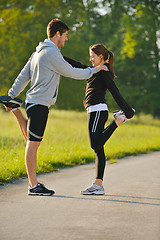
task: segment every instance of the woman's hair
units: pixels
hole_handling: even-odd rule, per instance
[[[92,50],[95,54],[99,56],[100,55],[102,54],[104,58],[104,61],[108,63],[111,70],[113,74],[113,78],[117,77],[116,76],[114,72],[113,66],[113,62],[114,58],[113,53],[106,48],[103,44],[93,44],[95,45],[91,45],[89,49],[90,50]]]
[[[59,19],[55,19],[51,20],[48,24],[47,29],[47,34],[48,38],[52,38],[56,33],[58,30],[60,33],[61,36],[64,32],[69,31],[69,27],[63,22]]]

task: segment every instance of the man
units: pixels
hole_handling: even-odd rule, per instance
[[[36,174],[37,150],[42,140],[47,121],[50,106],[55,104],[57,97],[60,78],[60,75],[67,77],[78,79],[86,79],[91,77],[95,73],[101,70],[107,70],[106,66],[99,66],[95,68],[89,68],[83,69],[75,68],[65,61],[59,49],[60,47],[64,47],[65,43],[68,39],[67,35],[69,30],[68,26],[59,19],[54,19],[47,25],[47,33],[48,39],[38,45],[35,52],[32,55],[18,76],[8,93],[9,96],[1,96],[0,100],[10,111],[9,105],[12,109],[12,103],[16,104],[20,106],[21,104],[19,99],[15,98],[17,96],[22,92],[30,81],[30,89],[27,91],[25,103],[28,120],[24,117],[19,109],[13,109],[16,117],[20,125],[23,134],[26,140],[25,162],[29,181],[28,194],[31,195],[50,195],[54,194],[54,191],[48,189],[42,184],[38,182]]]

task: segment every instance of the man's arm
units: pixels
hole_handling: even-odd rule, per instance
[[[15,80],[13,84],[11,89],[9,90],[8,95],[13,98],[19,95],[24,89],[28,84],[30,81],[30,62],[33,55],[32,53],[32,55],[24,67],[21,71],[17,78]]]
[[[59,74],[63,76],[68,77],[75,79],[87,79],[91,77],[92,77],[92,75],[100,71],[101,70],[108,70],[106,66],[102,65],[94,68],[88,67],[85,69],[72,67],[72,65],[67,62],[63,57],[61,53],[58,50],[55,55],[55,52],[50,51],[50,55],[48,55],[48,61],[47,63],[49,67],[50,65],[51,70],[52,70]]]

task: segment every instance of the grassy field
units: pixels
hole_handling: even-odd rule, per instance
[[[49,115],[49,119],[44,138],[40,146],[38,153],[38,164],[37,171],[38,173],[54,171],[60,168],[88,163],[94,160],[94,153],[89,144],[87,132],[87,116],[86,112],[61,111],[52,109]],[[160,150],[160,120],[155,120],[150,116],[141,115],[126,123],[120,126],[105,146],[105,151],[107,159],[111,161],[115,159],[130,155],[134,155],[142,153],[146,153],[157,150]],[[0,184],[12,181],[15,179],[26,176],[26,173],[24,160],[25,144],[18,125],[12,113],[8,113],[4,111],[0,110]],[[114,119],[111,115],[107,124]]]

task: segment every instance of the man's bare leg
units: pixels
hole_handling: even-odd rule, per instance
[[[22,133],[24,137],[26,142],[27,142],[27,126],[28,120],[23,114],[20,109],[15,109],[17,110],[13,111],[13,113],[15,116],[17,120],[20,127]]]
[[[38,182],[36,174],[37,156],[37,151],[40,144],[40,142],[32,141],[27,140],[27,125],[28,121],[26,117],[23,114],[20,109],[16,109],[13,113],[15,116],[17,120],[20,127],[22,133],[25,139],[26,143],[25,160],[26,167],[29,183],[29,184],[31,187],[35,186]]]
[[[40,144],[40,142],[32,141],[27,140],[27,128],[28,120],[23,114],[20,109],[17,109],[13,111],[13,113],[17,120],[20,127],[22,133],[25,139],[26,143],[25,160],[26,167],[29,183],[29,184],[31,187],[35,186],[38,182],[36,174],[37,156],[37,151]]]
[[[36,174],[37,157],[37,151],[39,146],[41,142],[31,141],[28,140],[26,145],[25,158],[26,167],[29,183],[29,184],[31,187],[35,186],[38,182]]]
[[[6,110],[7,111],[11,111],[11,109],[13,113],[17,120],[20,127],[22,133],[24,137],[26,142],[27,142],[27,128],[28,120],[23,114],[20,109],[14,109],[7,107],[4,105],[4,106]]]

